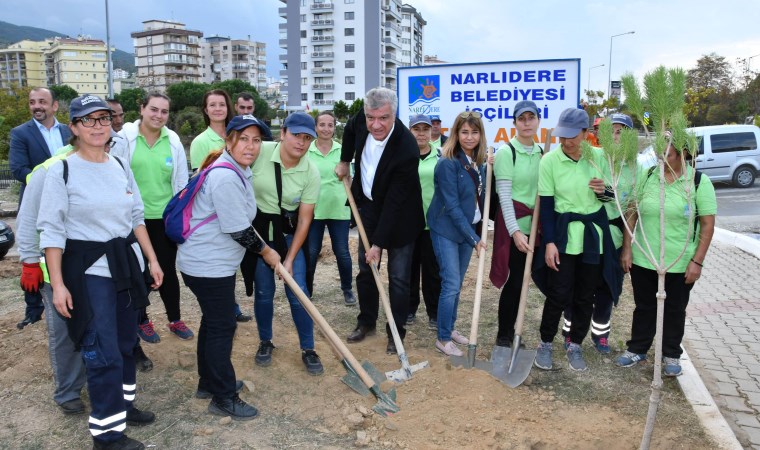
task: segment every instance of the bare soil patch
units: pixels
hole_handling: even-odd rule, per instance
[[[223,449],[346,448],[354,447],[428,449],[482,448],[489,449],[637,449],[645,419],[652,365],[628,369],[616,368],[612,361],[629,334],[632,301],[629,284],[614,315],[611,356],[600,356],[587,344],[584,348],[590,371],[576,374],[567,369],[563,353],[555,349],[555,363],[564,369],[549,373],[534,370],[525,384],[513,390],[483,371],[452,368],[446,358],[434,350],[435,334],[428,327],[423,304],[405,340],[410,362],[430,361],[430,367],[415,374],[413,379],[396,387],[400,412],[386,419],[370,412],[375,399],[359,397],[339,380],[346,373],[318,331],[316,348],[326,368],[322,377],[309,377],[300,359],[297,337],[283,289],[278,290],[275,306],[274,363],[266,369],[255,366],[252,361],[259,342],[255,321],[239,325],[232,354],[238,378],[251,382],[254,390],[243,389],[242,397],[260,408],[260,417],[250,422],[231,422],[206,413],[208,402],[193,398],[196,386],[195,341],[181,341],[168,333],[163,305],[154,293],[149,311],[162,340],[157,344],[142,344],[156,365],[152,372],[138,374],[138,407],[156,412],[157,423],[143,428],[129,428],[127,433],[158,449]],[[53,387],[44,320],[20,331],[14,326],[23,316],[23,296],[18,286],[19,264],[0,260],[0,405],[0,448],[73,449],[90,446],[86,415],[64,418],[52,400]],[[652,448],[714,449],[674,380],[667,380]],[[315,304],[341,337],[352,330],[359,308],[343,306],[335,263],[327,237],[315,281]],[[499,291],[486,283],[482,305],[478,358],[487,359],[494,341]],[[385,354],[386,337],[381,333],[358,344],[348,345],[358,360],[369,360],[382,372],[400,368],[398,357]],[[469,332],[477,260],[473,258],[461,299],[458,327],[466,336]],[[525,337],[528,346],[535,346],[543,298],[532,288]],[[182,317],[190,328],[197,331],[201,314],[194,296],[183,286]],[[252,299],[246,297],[240,280],[237,298],[247,312],[252,313]],[[352,239],[352,253],[356,256],[356,241]]]

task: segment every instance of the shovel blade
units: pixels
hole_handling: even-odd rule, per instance
[[[343,360],[342,362],[348,373],[343,378],[342,376],[341,381],[354,391],[363,396],[367,396],[371,393],[369,389],[362,381],[348,363],[347,361]],[[381,384],[385,379],[382,373],[368,361],[365,360],[361,363],[363,368],[377,385]]]
[[[423,369],[429,367],[429,361],[424,361],[417,364],[409,366],[406,368],[403,367],[399,369],[391,371],[386,372],[385,376],[388,380],[399,383],[406,381],[410,379],[413,373]]]
[[[384,417],[391,415],[399,411],[400,409],[396,403],[396,393],[395,389],[391,389],[387,394],[381,391],[378,384],[369,389],[378,401],[372,408],[376,413]]]
[[[494,346],[492,352],[491,358],[494,368],[492,375],[504,383],[513,388],[518,386],[524,382],[530,372],[534,360],[536,355],[536,350],[530,350],[518,347],[515,355],[511,348],[502,346]]]

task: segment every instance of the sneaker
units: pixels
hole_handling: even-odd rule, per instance
[[[147,425],[155,421],[155,414],[151,412],[147,411],[142,411],[135,407],[132,407],[129,411],[128,409],[126,416],[127,424],[131,426],[142,426]]]
[[[215,415],[228,416],[235,420],[242,421],[251,420],[258,416],[258,412],[256,408],[240,399],[237,393],[234,397],[222,401],[212,400],[208,407],[208,412]]]
[[[448,356],[463,356],[464,354],[452,341],[448,341],[445,345],[440,341],[436,340],[435,346],[437,350],[444,354]]]
[[[249,322],[252,320],[252,316],[250,315],[245,314],[241,312],[236,315],[236,321],[239,322]]]
[[[357,301],[354,294],[352,290],[347,290],[343,292],[345,306],[352,306],[356,305]]]
[[[136,368],[141,372],[147,372],[153,369],[153,362],[147,356],[144,352],[141,346],[137,345],[134,350],[134,357]]]
[[[437,331],[438,329],[437,322],[437,318],[430,318],[428,321],[428,327],[430,330]]]
[[[465,337],[460,334],[457,330],[455,330],[451,333],[451,337],[453,341],[459,344],[463,345],[467,345],[469,344],[469,340]]]
[[[93,439],[94,444],[93,447],[94,450],[141,450],[145,449],[144,444],[134,439],[130,438],[123,434],[119,440],[113,442],[109,442],[96,439]]]
[[[255,364],[262,367],[267,367],[271,365],[272,359],[272,351],[276,348],[271,341],[262,341],[259,346],[259,347],[255,356]]]
[[[564,349],[567,351],[571,343],[571,339],[570,336],[565,336],[564,341]]]
[[[139,337],[144,341],[148,343],[156,343],[160,342],[160,336],[156,333],[154,328],[152,322],[148,320],[138,325],[138,329],[137,332]]]
[[[682,369],[680,363],[680,358],[663,357],[662,361],[665,365],[663,370],[665,376],[676,377],[682,375]]]
[[[199,399],[209,399],[213,397],[213,394],[209,391],[206,390],[199,387],[196,392],[195,397]],[[244,383],[240,380],[236,380],[235,392],[238,393],[242,390]]]
[[[575,343],[570,343],[566,353],[568,360],[570,369],[576,371],[586,371],[588,368],[582,354],[582,349],[580,345]]]
[[[635,365],[638,363],[647,359],[647,354],[637,354],[626,350],[623,354],[616,359],[616,365],[623,367],[630,367]]]
[[[311,350],[302,350],[302,360],[304,363],[309,374],[314,376],[321,375],[324,371],[323,366],[319,357],[315,351],[310,349]]]
[[[412,325],[416,320],[416,316],[417,315],[409,313],[406,319],[406,325]]]
[[[183,340],[189,340],[194,337],[194,333],[188,328],[186,326],[183,321],[179,320],[168,324],[169,329],[173,333],[178,337]]]
[[[536,356],[534,362],[534,366],[540,369],[547,370],[552,370],[553,366],[552,356],[553,352],[553,346],[551,342],[542,342],[538,345]]]
[[[599,353],[604,354],[610,354],[611,350],[608,344],[608,339],[605,337],[601,337],[597,339],[592,339],[593,343],[594,343],[594,347]]]
[[[24,319],[16,325],[19,330],[23,329],[24,328],[29,325],[41,320],[41,317],[35,317],[31,315],[26,315]]]

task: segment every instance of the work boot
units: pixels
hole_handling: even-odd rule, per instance
[[[94,444],[93,446],[93,450],[144,450],[145,446],[140,442],[125,435],[121,435],[123,436],[118,440],[113,442],[107,442],[97,439],[93,439]]]
[[[348,289],[350,290],[347,290],[343,291],[344,301],[345,305],[348,306],[352,306],[356,305],[357,301],[354,294],[352,290]]]
[[[27,314],[21,322],[17,323],[16,327],[20,330],[24,328],[28,325],[32,324],[40,320],[42,318],[38,317],[34,317],[31,315]]]
[[[127,424],[131,426],[142,426],[147,425],[155,421],[155,414],[149,411],[142,411],[135,407],[133,407],[126,413]]]
[[[212,414],[222,416],[230,416],[233,420],[244,421],[251,420],[258,416],[258,412],[256,408],[240,399],[236,393],[231,399],[221,400],[212,399],[208,407],[208,411]]]
[[[61,403],[60,402],[59,406],[62,411],[64,415],[74,415],[83,413],[85,410],[84,404],[80,398],[77,398]]]
[[[348,343],[355,343],[360,342],[364,340],[366,336],[374,335],[376,331],[375,327],[371,327],[363,325],[357,325],[357,327],[348,335],[347,340]]]

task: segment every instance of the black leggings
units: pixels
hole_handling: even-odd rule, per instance
[[[164,275],[163,282],[159,289],[159,293],[165,307],[168,320],[172,322],[180,320],[180,287],[175,265],[176,265],[177,245],[166,236],[164,223],[162,219],[145,219],[145,223],[148,234],[159,263]],[[143,309],[140,314],[140,323],[147,321],[148,317],[146,309]]]

